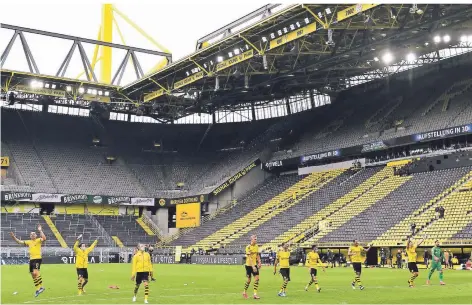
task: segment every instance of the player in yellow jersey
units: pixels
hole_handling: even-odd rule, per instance
[[[317,278],[317,271],[316,267],[318,266],[318,263],[322,264],[322,262],[318,253],[317,245],[313,245],[312,247],[312,251],[309,252],[307,256],[306,266],[309,268],[310,277],[311,277],[310,281],[305,288],[305,291],[308,291],[308,288],[313,284],[315,284],[315,286],[318,292],[321,292],[321,288],[319,286]],[[325,272],[325,268],[326,267],[322,266],[323,272]]]
[[[409,287],[412,288],[414,287],[414,281],[418,276],[419,275],[418,268],[416,263],[417,259],[417,255],[416,248],[422,244],[426,238],[426,234],[421,241],[417,244],[414,243],[409,237],[407,241],[406,251],[408,258],[408,268],[410,272],[412,275],[408,281]]]
[[[246,273],[247,280],[246,280],[244,289],[243,293],[243,297],[247,299],[248,298],[247,294],[247,290],[250,285],[252,276],[254,276],[254,290],[253,299],[260,299],[257,293],[258,292],[259,278],[259,271],[261,267],[261,260],[259,252],[259,248],[257,244],[257,236],[252,234],[250,244],[246,248],[246,261],[245,265]]]
[[[36,232],[30,232],[30,240],[23,241],[16,238],[13,232],[10,232],[11,237],[18,243],[29,247],[30,260],[29,263],[29,270],[31,275],[33,279],[36,290],[35,293],[35,297],[39,296],[45,289],[42,285],[42,278],[40,272],[40,268],[42,261],[41,246],[44,241],[46,241],[46,237],[43,232],[41,225],[36,226],[41,236],[38,239]]]
[[[145,288],[145,292],[144,303],[146,304],[148,303],[149,289],[149,275],[153,270],[151,258],[149,253],[145,252],[145,248],[144,244],[138,244],[138,250],[133,257],[132,262],[132,275],[131,279],[132,281],[136,280],[136,283],[134,291],[134,295],[132,301],[136,303],[136,296],[139,289],[140,284],[144,283]]]
[[[86,292],[84,288],[88,281],[88,269],[87,271],[88,263],[88,255],[94,248],[97,244],[99,240],[95,240],[90,247],[86,247],[85,243],[81,242],[79,247],[79,241],[82,236],[82,234],[78,236],[73,248],[76,255],[76,267],[78,279],[78,294],[81,295]]]
[[[361,246],[360,247],[358,240],[354,240],[352,246],[350,246],[348,251],[348,255],[353,266],[353,267],[355,274],[355,278],[351,285],[354,290],[355,288],[356,282],[359,286],[360,290],[361,290],[365,289],[361,282],[360,278],[362,269],[362,263],[364,262],[365,258],[365,253],[366,253],[370,250],[371,246],[370,244],[368,248],[365,248]]]
[[[289,246],[287,243],[283,243],[285,244],[282,244],[282,249],[279,250],[277,254],[276,259],[274,266],[274,276],[277,272],[277,264],[281,265],[280,266],[280,271],[279,271],[282,276],[283,280],[283,283],[280,290],[278,294],[278,296],[282,297],[286,297],[286,290],[288,283],[290,280],[290,266],[289,262],[290,258],[290,253]]]

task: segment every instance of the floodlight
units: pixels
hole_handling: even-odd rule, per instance
[[[406,60],[410,62],[414,61],[415,59],[416,61],[416,55],[413,53],[408,53],[406,57]]]
[[[378,57],[374,57],[374,61],[378,62],[379,60],[379,58]]]
[[[385,53],[382,57],[383,62],[387,64],[391,63],[393,61],[393,57],[391,53],[387,52],[388,53]]]
[[[72,91],[72,87],[71,86],[67,86],[66,89],[67,92],[71,92]]]
[[[223,61],[223,57],[222,56],[218,56],[217,58],[217,62],[222,62]]]
[[[452,38],[448,35],[444,35],[446,36],[443,36],[443,40],[445,43],[449,43],[451,39]]]
[[[441,40],[440,36],[439,35],[435,35],[437,36],[434,36],[433,40],[435,43],[439,43]]]
[[[78,89],[79,93],[83,94],[85,91],[86,90],[82,87],[81,87]]]

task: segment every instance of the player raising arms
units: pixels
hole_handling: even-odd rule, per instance
[[[417,259],[417,255],[416,248],[422,244],[426,238],[426,234],[421,241],[417,244],[416,244],[408,237],[406,249],[406,251],[408,258],[408,268],[410,272],[412,275],[408,282],[410,288],[414,288],[414,281],[418,276],[419,275],[418,268],[416,263]]]
[[[276,260],[274,264],[274,276],[277,272],[277,264],[280,264],[280,275],[281,273],[283,279],[283,283],[280,290],[278,294],[278,296],[282,297],[286,297],[286,288],[290,279],[290,266],[289,262],[290,256],[289,246],[288,243],[284,243],[283,245],[282,243],[282,249],[279,250],[277,254]]]
[[[318,246],[314,245],[312,247],[312,251],[309,252],[307,256],[307,260],[306,265],[309,269],[310,277],[311,277],[310,281],[305,288],[305,291],[308,291],[308,288],[314,283],[316,288],[318,292],[321,292],[321,288],[319,286],[317,279],[317,271],[316,266],[317,268],[318,263],[322,264],[322,262],[319,256],[317,247]],[[322,266],[323,270],[324,273],[326,269]]]
[[[371,246],[370,244],[368,248],[367,249],[359,245],[359,244],[358,240],[354,240],[353,244],[350,248],[349,246],[348,255],[349,256],[353,267],[354,271],[356,275],[354,280],[351,285],[354,290],[355,288],[356,282],[359,286],[360,290],[364,290],[364,287],[361,282],[360,278],[362,269],[362,264],[364,260],[364,254],[370,250]]]
[[[443,260],[444,256],[443,252],[440,248],[439,246],[440,246],[439,240],[435,240],[435,246],[433,247],[431,251],[432,259],[431,268],[429,272],[427,282],[427,286],[428,284],[429,286],[431,277],[435,270],[439,271],[439,275],[440,285],[446,285],[443,281],[442,258]]]
[[[88,255],[94,248],[97,244],[99,240],[95,240],[90,247],[86,247],[85,243],[82,242],[79,248],[79,240],[82,236],[82,234],[78,236],[73,248],[76,255],[76,267],[78,279],[78,295],[82,295],[85,291],[84,287],[88,282],[88,269],[87,271],[88,263]]]
[[[42,230],[41,225],[38,225],[37,228],[40,234],[39,239],[34,231],[30,233],[30,240],[23,241],[16,238],[13,232],[10,232],[11,237],[19,244],[22,244],[29,247],[30,260],[29,263],[29,270],[33,279],[36,288],[35,297],[39,296],[45,289],[42,285],[42,278],[40,272],[40,267],[42,262],[41,247],[42,243],[47,240]]]
[[[251,282],[251,277],[254,276],[254,292],[253,299],[259,299],[261,298],[257,295],[259,282],[259,270],[261,267],[261,261],[259,253],[259,249],[257,243],[257,236],[252,234],[250,244],[246,248],[246,262],[245,266],[247,279],[245,285],[243,293],[243,297],[247,299],[248,298],[247,294],[247,290]]]
[[[136,280],[136,285],[134,291],[134,295],[132,301],[136,303],[136,296],[139,289],[140,284],[144,283],[145,288],[145,292],[144,303],[146,304],[148,303],[149,289],[149,274],[153,271],[152,266],[151,258],[148,252],[145,252],[145,248],[144,244],[138,244],[138,250],[133,257],[132,262],[132,275],[131,280]]]

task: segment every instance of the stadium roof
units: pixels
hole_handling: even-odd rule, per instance
[[[126,111],[132,112],[138,110],[140,104],[149,105],[146,111],[164,120],[169,120],[195,113],[211,113],[219,109],[233,109],[255,102],[279,99],[310,90],[320,93],[332,94],[364,81],[370,80],[373,76],[384,77],[394,73],[388,66],[395,63],[398,68],[436,62],[440,60],[440,50],[447,48],[472,48],[472,39],[464,41],[460,37],[472,38],[472,5],[432,4],[386,4],[382,5],[370,4],[349,5],[337,4],[294,4],[275,11],[278,5],[268,5],[199,40],[198,51],[124,87],[110,88],[112,99],[136,103],[126,107]],[[2,70],[2,76],[29,77],[29,74]],[[254,17],[261,19],[242,29],[233,31]],[[62,80],[66,83],[73,80]]]

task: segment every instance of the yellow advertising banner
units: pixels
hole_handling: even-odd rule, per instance
[[[174,89],[177,89],[194,82],[198,80],[203,78],[204,74],[204,72],[202,71],[200,71],[184,79],[174,83]]]
[[[216,69],[217,72],[225,69],[239,63],[251,58],[254,56],[254,52],[253,50],[249,50],[245,52],[234,57],[217,64]]]
[[[379,5],[380,4],[357,4],[338,12],[337,15],[337,21],[339,22],[355,15],[361,12],[363,12]]]
[[[270,41],[270,49],[273,49],[280,46],[297,39],[307,35],[316,31],[316,25],[317,24],[313,23],[294,31],[284,35],[276,39]]]
[[[9,157],[1,157],[1,167],[9,167],[10,163]]]
[[[66,96],[66,92],[64,90],[60,90],[43,88],[35,88],[28,86],[22,85],[18,85],[16,86],[15,86],[13,90],[14,90],[27,93],[43,95],[46,95],[58,97],[64,97]]]
[[[160,89],[160,90],[155,91],[148,94],[144,96],[144,102],[147,102],[163,95],[164,95],[164,89]]]
[[[178,204],[176,207],[176,227],[179,228],[197,227],[200,226],[201,210],[200,203],[191,203],[189,204]]]
[[[105,96],[100,96],[89,94],[83,94],[82,99],[88,101],[94,101],[99,102],[108,103],[110,102],[110,98]]]

